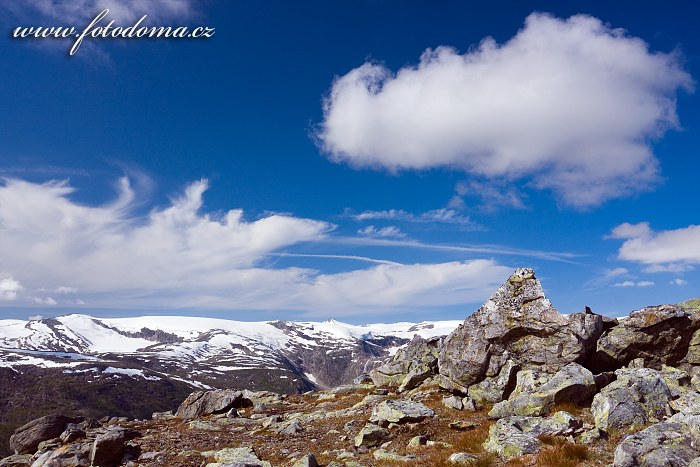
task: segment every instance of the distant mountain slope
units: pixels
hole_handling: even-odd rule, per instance
[[[16,426],[46,413],[73,413],[91,417],[106,415],[145,418],[153,412],[174,409],[193,388],[243,388],[290,393],[335,386],[352,381],[358,375],[369,370],[417,334],[426,337],[446,335],[456,328],[460,321],[383,324],[356,326],[335,321],[319,322],[243,322],[207,318],[160,316],[114,319],[106,319],[75,314],[49,319],[28,321],[0,319],[0,439],[6,439]],[[7,454],[5,443],[0,440],[0,454]]]

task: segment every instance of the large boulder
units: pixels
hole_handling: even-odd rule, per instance
[[[661,422],[653,425],[637,433],[623,439],[614,451],[614,467],[635,467],[640,466],[645,467],[668,466],[688,466],[692,460],[700,456],[700,451],[697,444],[698,440],[694,438],[687,425],[676,422]]]
[[[539,416],[551,411],[557,403],[580,403],[590,399],[595,393],[597,387],[593,374],[587,369],[576,363],[569,363],[533,393],[525,392],[521,388],[519,392],[508,400],[495,404],[488,415],[493,418],[499,418],[516,415],[523,416]]]
[[[37,458],[31,465],[33,467],[88,467],[92,465],[89,458],[90,452],[90,443],[78,443],[62,446],[54,450],[47,451]]]
[[[598,340],[596,352],[592,355],[589,365],[596,372],[616,369],[629,364],[633,359],[642,358],[646,367],[660,369],[663,364],[675,366],[686,360],[689,353],[689,359],[695,361],[698,343],[700,336],[693,336],[700,328],[700,311],[690,306],[682,304],[652,306],[633,311],[628,318],[621,320],[619,324],[611,329]]]
[[[39,443],[46,440],[59,437],[68,423],[80,423],[83,419],[81,416],[76,418],[59,415],[48,415],[32,421],[31,421],[15,430],[14,434],[10,438],[10,448],[17,454],[32,454],[37,451]]]
[[[468,395],[474,402],[477,407],[482,407],[487,404],[491,404],[499,402],[506,398],[515,386],[518,367],[512,360],[508,360],[503,366],[497,376],[493,377],[487,377],[482,381],[468,388]]]
[[[591,408],[597,428],[606,432],[612,428],[616,429],[633,427],[658,422],[673,413],[669,403],[672,399],[672,395],[660,371],[647,368],[625,368],[616,371],[617,380],[604,387],[599,393],[594,396]]]
[[[541,448],[539,437],[544,435],[555,436],[563,435],[567,436],[575,433],[582,428],[582,422],[567,412],[561,411],[549,417],[522,417],[518,416],[503,418],[490,427],[488,437],[483,446],[486,451],[497,455],[506,460],[528,454],[536,454]]]
[[[187,419],[192,419],[203,416],[213,414],[220,414],[225,413],[232,408],[248,407],[253,405],[252,401],[245,397],[243,392],[229,389],[224,390],[196,391],[190,394],[179,407],[175,415],[180,418]]]
[[[374,423],[382,424],[387,423],[396,423],[419,422],[427,418],[431,418],[435,415],[433,411],[422,403],[406,400],[387,400],[377,405],[374,409],[371,416],[370,421]]]
[[[402,391],[416,387],[430,376],[437,374],[438,350],[440,343],[440,338],[423,339],[416,334],[412,341],[404,347],[400,348],[390,361],[372,370],[369,375],[376,386],[387,386],[400,387]]]
[[[496,377],[509,359],[520,369],[536,368],[552,373],[556,372],[568,363],[585,361],[605,327],[604,318],[587,310],[581,313],[566,316],[559,313],[545,296],[543,289],[533,270],[522,268],[516,271],[482,306],[444,340],[439,353],[438,363],[442,386],[449,390],[464,393],[468,393],[468,387],[489,377]]]

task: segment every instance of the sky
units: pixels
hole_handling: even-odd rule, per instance
[[[0,121],[0,318],[26,319],[78,312],[97,316],[190,315],[249,320],[341,320],[352,323],[462,319],[475,310],[518,267],[533,267],[554,307],[567,314],[590,306],[595,312],[617,316],[648,305],[680,302],[700,295],[700,186],[700,108],[696,91],[700,68],[699,7],[692,2],[563,2],[499,1],[490,2],[361,0],[355,1],[28,0],[1,4]],[[108,26],[127,35],[126,27],[185,27],[211,37],[110,38]],[[15,31],[32,27],[73,28],[82,38],[29,38]]]

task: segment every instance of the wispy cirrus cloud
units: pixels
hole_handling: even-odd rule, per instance
[[[653,286],[656,284],[652,281],[640,281],[636,282],[632,281],[625,281],[623,282],[619,282],[612,285],[615,287],[648,287]]]
[[[71,200],[75,189],[65,181],[53,181],[41,184],[15,179],[4,180],[0,185],[0,256],[3,260],[0,288],[0,300],[12,300],[16,306],[41,307],[89,305],[94,308],[216,309],[225,310],[294,310],[306,314],[343,316],[411,309],[420,306],[444,306],[483,300],[507,277],[512,268],[487,259],[430,263],[405,264],[362,256],[325,254],[288,253],[283,250],[303,244],[329,242],[334,226],[327,222],[288,215],[269,214],[255,220],[247,220],[239,208],[216,214],[203,212],[203,197],[209,185],[205,179],[191,183],[166,206],[154,208],[146,215],[138,215],[133,207],[144,201],[136,198],[129,179],[123,178],[117,185],[116,199],[103,205],[89,206]],[[277,267],[268,261],[273,256],[349,259],[373,263],[371,267],[328,273],[315,269],[295,266]]]
[[[654,156],[650,142],[662,136],[668,129],[680,127],[676,112],[676,94],[679,89],[693,90],[693,79],[683,68],[681,54],[650,51],[646,43],[591,16],[577,15],[564,20],[546,14],[532,13],[514,37],[502,45],[489,37],[463,55],[449,46],[425,50],[417,65],[406,66],[395,72],[376,62],[367,62],[335,80],[323,104],[324,117],[316,135],[320,146],[331,160],[357,168],[366,167],[398,171],[448,167],[482,178],[498,180],[526,180],[531,187],[553,191],[561,202],[577,208],[590,208],[607,200],[652,189],[659,180],[658,159]],[[500,200],[518,204],[513,197]]]

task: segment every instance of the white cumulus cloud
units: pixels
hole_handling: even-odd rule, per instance
[[[424,52],[417,66],[406,66],[395,73],[380,64],[368,62],[336,79],[324,103],[324,119],[317,133],[319,144],[332,160],[356,167],[385,168],[392,171],[450,166],[489,179],[527,179],[537,188],[553,190],[563,202],[581,208],[597,205],[609,199],[650,188],[658,178],[658,162],[648,142],[678,125],[675,95],[679,88],[693,89],[692,77],[682,69],[679,54],[652,52],[645,42],[590,16],[577,15],[565,20],[536,12],[527,18],[523,29],[503,45],[488,37],[477,47],[463,54],[447,46]],[[504,201],[517,205],[518,201],[512,197]]]
[[[18,294],[23,288],[20,282],[11,277],[7,277],[0,280],[0,300],[12,301],[16,299]]]
[[[638,224],[624,223],[614,228],[608,238],[622,239],[624,241],[618,252],[618,258],[636,262],[649,266],[644,270],[648,272],[682,272],[692,269],[694,265],[700,264],[700,225],[692,225],[674,230],[654,231],[646,221]]]

